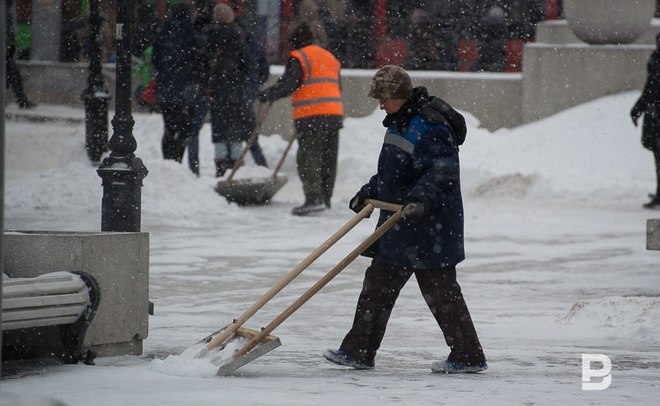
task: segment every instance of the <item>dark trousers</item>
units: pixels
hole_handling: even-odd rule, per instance
[[[164,159],[175,160],[182,163],[182,161],[188,139],[190,135],[190,129],[192,117],[192,108],[183,104],[179,105],[168,104],[161,106],[161,112],[164,122],[164,132],[162,140],[162,150]]]
[[[252,145],[250,147],[250,151],[254,161],[256,165],[261,166],[268,167],[267,162],[260,145],[258,142],[258,136],[254,141]]]
[[[448,360],[464,364],[478,364],[485,361],[485,357],[459,285],[456,280],[456,268],[452,267],[434,270],[413,270],[381,266],[373,264],[366,270],[362,291],[358,300],[353,326],[344,339],[340,348],[356,359],[370,364],[374,359],[382,341],[390,315],[401,290],[412,275],[415,274],[421,293],[444,335],[445,340],[450,349]]]
[[[655,163],[656,181],[656,190],[655,199],[660,201],[660,136],[655,141],[655,147],[653,151]]]
[[[196,103],[193,109],[190,126],[190,136],[188,140],[188,162],[190,170],[199,176],[199,133],[203,125],[204,119],[208,110],[208,106],[206,101],[204,92],[201,90],[196,99]]]
[[[336,178],[339,136],[339,130],[322,126],[319,128],[299,130],[297,135],[299,146],[297,154],[297,168],[302,184],[305,197],[305,204],[325,204],[329,208]]]
[[[22,78],[20,72],[16,63],[13,59],[7,59],[6,64],[6,88],[10,88],[14,91],[15,98],[18,103],[25,103],[28,101],[23,86],[22,82]]]

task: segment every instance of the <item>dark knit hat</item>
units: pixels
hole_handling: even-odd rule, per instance
[[[409,74],[401,67],[394,65],[385,65],[377,71],[372,80],[371,87],[368,96],[377,99],[408,99],[412,93],[412,83]]]
[[[312,30],[308,23],[302,22],[293,29],[288,39],[289,44],[292,49],[299,49],[309,45],[313,44],[314,38]]]

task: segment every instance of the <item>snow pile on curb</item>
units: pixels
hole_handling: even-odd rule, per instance
[[[563,320],[571,328],[584,330],[585,334],[594,334],[604,338],[622,338],[640,342],[660,342],[657,332],[660,331],[660,297],[630,296],[614,296],[576,302]]]

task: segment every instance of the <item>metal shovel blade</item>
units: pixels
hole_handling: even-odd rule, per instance
[[[236,331],[221,347],[207,352],[203,352],[203,357],[208,359],[212,363],[220,367],[216,376],[225,376],[237,369],[263,355],[280,346],[281,342],[277,336],[268,335],[250,351],[244,355],[234,358],[234,354],[240,350],[243,345],[260,333],[258,330],[251,329],[244,327],[239,327]],[[209,343],[213,337],[222,332],[224,328],[208,336],[199,342]]]
[[[219,181],[215,188],[216,192],[227,198],[228,202],[234,202],[240,205],[257,205],[269,202],[276,193],[287,183],[288,179],[284,176],[275,176],[277,177],[257,178],[248,178],[228,181],[224,180]]]

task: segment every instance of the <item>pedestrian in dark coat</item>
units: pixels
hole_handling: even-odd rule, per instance
[[[463,207],[461,194],[458,150],[465,137],[465,122],[462,116],[442,99],[429,95],[425,87],[413,88],[408,72],[397,66],[387,64],[377,72],[373,80],[369,96],[377,99],[387,115],[383,123],[387,129],[378,162],[378,171],[358,192],[350,202],[350,208],[358,213],[365,205],[365,199],[370,198],[404,205],[401,222],[387,232],[364,255],[373,257],[371,265],[366,271],[362,291],[358,300],[353,326],[341,343],[339,350],[328,350],[323,355],[332,362],[360,369],[374,368],[374,360],[383,338],[388,321],[398,295],[411,276],[415,275],[423,297],[441,329],[451,352],[446,361],[433,362],[431,368],[434,372],[447,373],[480,372],[487,368],[486,360],[456,277],[456,265],[464,259]],[[381,210],[378,225],[382,224],[391,216],[391,212]]]
[[[631,117],[635,126],[637,126],[639,118],[644,115],[641,141],[644,148],[648,149],[653,153],[655,162],[656,182],[656,191],[650,202],[643,204],[643,208],[660,208],[660,33],[656,37],[656,49],[651,55],[647,64],[647,79],[644,88],[640,97],[631,110]]]
[[[171,17],[166,20],[156,38],[154,46],[153,62],[156,73],[156,103],[163,117],[164,123],[164,134],[162,140],[163,158],[181,162],[185,151],[187,140],[190,134],[190,128],[194,104],[194,98],[193,77],[190,72],[190,64],[194,57],[195,41],[195,35],[190,17],[190,9],[188,5],[179,2],[174,8]]]
[[[255,116],[250,84],[253,64],[245,37],[241,29],[235,22],[235,16],[230,6],[220,2],[214,8],[214,23],[211,27],[208,38],[209,43],[208,55],[211,59],[209,81],[209,100],[211,117],[212,141],[215,145],[216,176],[223,176],[226,170],[233,167],[240,154],[242,147],[242,142],[247,141],[255,124]]]

